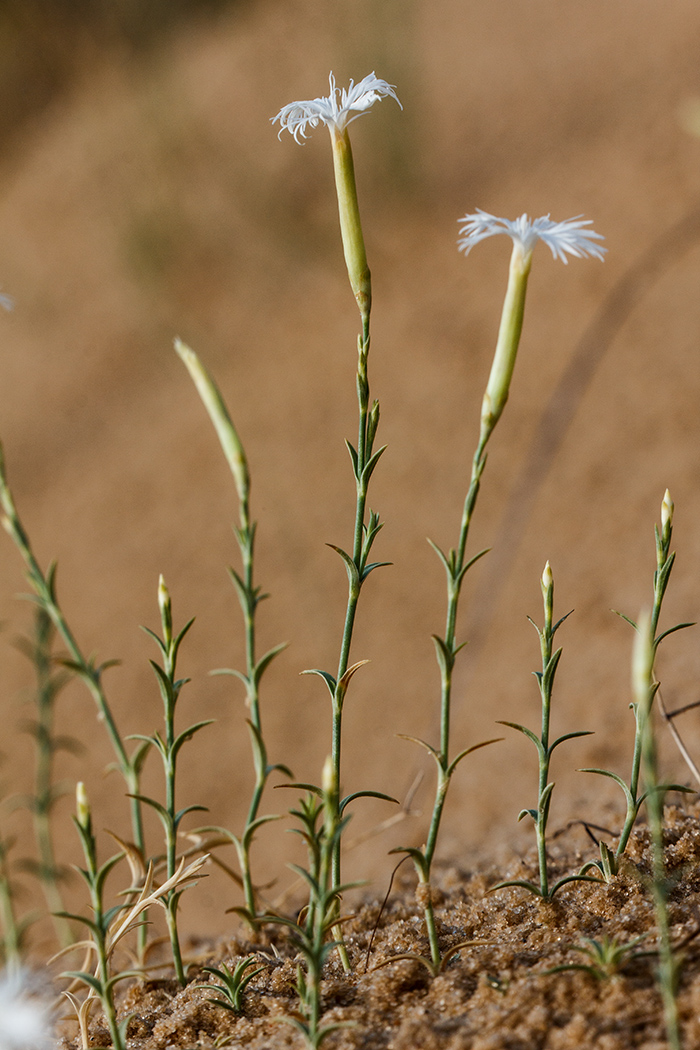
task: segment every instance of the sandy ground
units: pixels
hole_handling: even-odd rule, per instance
[[[653,527],[666,486],[675,498],[677,563],[664,623],[700,619],[700,490],[697,486],[700,298],[700,142],[680,126],[679,109],[700,92],[697,69],[700,12],[695,2],[518,0],[332,4],[313,0],[259,0],[166,39],[148,63],[113,52],[87,55],[74,86],[25,125],[0,163],[0,279],[17,304],[2,323],[0,431],[18,506],[43,564],[57,558],[60,599],[85,651],[124,661],[106,680],[122,732],[151,733],[161,722],[160,702],[147,659],[155,654],[138,624],[157,625],[157,574],[165,573],[178,621],[197,615],[180,667],[193,680],[182,696],[179,720],[217,719],[181,756],[180,802],[208,805],[213,822],[241,829],[252,780],[241,690],[234,679],[208,679],[210,668],[242,665],[241,617],[224,569],[238,558],[229,524],[236,518],[235,495],[216,442],[171,342],[176,333],[191,343],[215,372],[249,451],[259,532],[259,581],[273,595],[261,614],[263,646],[290,642],[265,681],[263,715],[271,759],[289,763],[299,778],[316,780],[330,744],[330,713],[323,685],[297,673],[336,665],[345,593],[344,569],[325,544],[350,542],[353,494],[344,440],[353,437],[356,313],[340,253],[327,135],[317,132],[302,149],[268,123],[285,102],[325,93],[329,68],[343,84],[372,70],[396,85],[404,109],[387,100],[353,127],[355,158],[375,297],[371,379],[383,410],[380,437],[390,446],[373,481],[372,502],[387,523],[376,552],[394,565],[371,580],[363,596],[353,656],[372,661],[354,681],[346,706],[345,790],[372,789],[403,797],[422,769],[414,816],[347,854],[346,875],[387,887],[391,846],[421,844],[431,803],[432,770],[398,732],[436,739],[438,681],[430,637],[444,622],[443,574],[425,539],[454,544],[506,277],[508,248],[502,237],[464,257],[456,251],[457,219],[477,206],[501,216],[586,214],[606,238],[606,262],[573,260],[566,268],[538,249],[512,397],[492,445],[471,547],[495,546],[466,586],[461,635],[473,641],[457,672],[453,738],[458,749],[494,735],[496,718],[538,724],[537,639],[525,616],[541,617],[539,578],[546,559],[554,566],[558,612],[576,609],[560,636],[564,651],[555,699],[554,731],[595,730],[557,752],[552,827],[580,818],[603,824],[618,821],[621,794],[575,770],[593,764],[628,773],[633,726],[628,707],[630,630],[610,609],[634,615],[649,601],[654,562]],[[535,799],[534,750],[514,732],[465,764],[453,783],[440,853],[461,869],[487,857],[509,867],[532,841],[516,814]],[[19,701],[32,676],[10,641],[30,626],[19,560],[7,541],[0,562],[5,780],[13,790],[30,790],[31,743],[10,731],[28,714]],[[76,684],[61,697],[58,727],[86,743],[83,757],[60,756],[59,778],[87,781],[99,826],[127,835],[127,809],[117,775],[103,776],[112,755],[88,695]],[[564,405],[565,432],[544,432],[553,458],[518,537],[501,531],[519,510],[512,497],[549,400],[573,360],[596,366]],[[240,902],[236,887],[214,874],[183,904],[183,930],[232,937],[237,924],[223,909]],[[695,701],[700,656],[693,631],[670,639],[657,668],[671,707]],[[275,825],[262,835],[255,856],[260,880],[278,876],[292,839]],[[643,276],[608,310],[609,324],[580,349],[582,338],[640,259]],[[358,837],[390,815],[384,803],[360,805],[351,830]],[[76,859],[67,801],[58,807],[60,858]],[[690,777],[671,743],[663,740],[664,769],[672,778]],[[697,717],[682,722],[691,747],[700,743]],[[6,821],[27,853],[24,817]],[[269,792],[268,810],[286,809],[287,794]],[[160,772],[152,762],[145,787],[159,792]],[[664,252],[652,247],[672,229]]]
[[[351,915],[343,930],[354,972],[346,976],[334,955],[328,961],[322,986],[322,1024],[343,1026],[323,1043],[341,1050],[553,1050],[660,1050],[667,1046],[660,996],[653,977],[658,958],[654,908],[649,893],[651,862],[646,829],[636,831],[620,871],[609,884],[569,883],[550,902],[539,900],[517,888],[497,889],[499,879],[531,879],[536,859],[534,853],[506,869],[486,868],[477,874],[450,865],[441,871],[434,895],[444,961],[438,976],[432,976],[423,960],[428,952],[423,920],[407,880],[398,883],[384,907],[370,898]],[[299,958],[278,927],[266,926],[253,942],[240,937],[191,946],[190,982],[185,988],[154,970],[149,980],[132,984],[120,1001],[120,1016],[131,1013],[128,1031],[130,1050],[228,1046],[263,1050],[304,1045],[284,1018],[299,1017],[296,983]],[[697,1047],[700,1036],[698,925],[698,814],[695,806],[689,812],[667,811],[665,842],[672,938],[680,971],[677,1000],[683,1047]],[[236,1013],[216,1006],[218,979],[203,967],[232,969],[247,958],[256,969]],[[562,848],[554,843],[550,871],[557,877],[576,872],[584,856]],[[103,1045],[109,1037],[97,1013],[90,1033],[94,1045]]]

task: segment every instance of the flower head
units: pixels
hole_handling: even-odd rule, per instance
[[[591,256],[602,260],[606,249],[595,242],[604,239],[602,235],[584,228],[591,224],[592,220],[583,220],[580,215],[561,222],[553,222],[548,215],[532,220],[525,213],[515,220],[502,219],[478,209],[476,213],[468,214],[458,221],[463,224],[460,230],[459,249],[468,254],[472,247],[486,238],[500,234],[507,234],[525,255],[530,254],[538,240],[543,241],[550,249],[554,258],[568,263],[567,254],[578,257]]]
[[[281,122],[279,136],[287,128],[297,142],[306,137],[307,127],[317,128],[319,122],[342,132],[349,124],[372,106],[374,102],[390,96],[401,106],[393,86],[378,78],[373,72],[356,84],[351,80],[348,90],[337,88],[332,71],[329,77],[330,94],[326,97],[294,102],[284,106],[272,120]]]
[[[50,1036],[50,1020],[46,1005],[38,999],[31,997],[31,990],[29,982],[25,974],[10,974],[7,972],[0,974],[0,1050],[38,1050],[42,1047],[48,1047]]]

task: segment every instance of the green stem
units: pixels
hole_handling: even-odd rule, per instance
[[[4,964],[11,972],[18,972],[22,967],[21,946],[21,938],[18,924],[15,915],[12,889],[9,877],[7,858],[8,845],[0,839],[0,922],[3,934]]]
[[[36,615],[34,643],[31,652],[37,678],[36,700],[37,718],[35,780],[35,800],[33,808],[34,828],[40,867],[40,880],[49,911],[53,918],[54,927],[60,946],[65,949],[74,940],[68,920],[59,913],[66,911],[58,884],[58,875],[51,829],[50,818],[53,801],[53,760],[54,750],[52,746],[55,696],[60,686],[51,677],[51,640],[53,625],[45,609],[39,608]]]
[[[255,674],[256,658],[256,624],[255,620],[257,605],[254,583],[254,549],[255,525],[250,523],[248,496],[247,491],[240,505],[240,529],[237,535],[242,558],[244,593],[243,608],[246,658],[247,696],[251,722],[259,734],[259,742],[263,739],[260,709],[259,690]],[[263,745],[262,756],[254,756],[255,782],[247,816],[246,829],[257,819],[265,787],[269,774],[266,753]],[[247,911],[255,918],[257,912],[257,903],[250,865],[249,850],[244,848],[240,855],[244,897]]]
[[[352,558],[357,574],[357,581],[349,580],[348,597],[336,679],[338,684],[333,702],[331,758],[337,785],[341,782],[342,713],[345,689],[339,684],[348,669],[355,619],[362,585],[364,533],[369,479],[365,475],[365,468],[372,454],[371,442],[369,432],[369,400],[370,394],[367,365],[370,344],[368,304],[363,316],[363,333],[358,342],[357,394],[358,400],[358,434],[356,484],[356,502]],[[341,883],[341,837],[338,836],[333,847],[331,867],[332,886],[335,890]],[[349,970],[349,961],[339,928],[333,931],[342,945],[339,950],[345,971]]]
[[[540,893],[543,898],[549,897],[549,889],[546,844],[546,827],[549,808],[549,798],[542,806],[542,800],[549,781],[550,754],[549,745],[552,681],[545,682],[545,673],[552,656],[553,587],[544,588],[544,608],[545,620],[543,628],[539,633],[542,663],[542,677],[540,681],[542,708],[541,738],[542,752],[540,756],[538,790],[538,818],[536,824],[537,847],[540,879]]]
[[[676,990],[678,972],[671,942],[668,909],[667,878],[664,857],[663,828],[663,795],[659,788],[655,734],[652,716],[652,708],[656,687],[653,683],[653,632],[649,632],[648,643],[648,664],[647,697],[638,699],[639,706],[644,708],[642,739],[643,770],[652,849],[652,893],[655,905],[659,942],[658,954],[659,958],[657,980],[662,999],[669,1050],[681,1050],[681,1042]]]
[[[626,817],[616,851],[616,856],[621,857],[625,851],[641,805],[639,794],[639,783],[642,766],[643,742],[647,720],[650,715],[643,706],[636,702],[632,705],[635,717],[635,735],[630,784],[631,802],[628,801]],[[650,629],[652,640],[656,637],[664,597],[670,576],[673,556],[670,552],[672,537],[672,513],[673,507],[671,503],[671,512],[662,526],[661,532],[655,530],[657,566],[653,581],[653,602],[651,614]],[[654,652],[659,641],[653,640]],[[667,491],[665,499],[670,499]]]

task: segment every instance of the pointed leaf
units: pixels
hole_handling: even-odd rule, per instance
[[[282,819],[282,815],[276,814],[272,814],[259,817],[251,823],[246,826],[245,831],[242,837],[242,844],[247,849],[249,848],[257,831],[266,824],[272,822]]]
[[[326,545],[335,551],[340,556],[344,563],[347,571],[350,588],[354,591],[358,589],[360,585],[359,573],[354,561],[351,556],[341,548],[333,544],[329,543]]]
[[[536,824],[538,820],[538,814],[536,810],[532,809],[522,809],[519,814],[517,819],[519,823],[524,817],[529,815]]]
[[[435,646],[438,663],[443,676],[447,677],[454,667],[455,654],[448,647],[444,639],[436,635],[430,635],[433,641]]]
[[[281,643],[271,649],[263,655],[254,668],[253,678],[257,687],[265,671],[274,658],[287,648],[288,643]]]
[[[369,663],[370,661],[366,659],[357,662],[348,668],[337,683],[336,691],[336,695],[342,692],[343,696],[347,690],[350,681],[356,672],[363,666]]]
[[[655,640],[655,646],[657,647],[663,639],[676,632],[696,625],[695,622],[683,622],[672,627],[661,633]]]
[[[501,720],[497,720],[497,724],[502,724],[521,732],[531,740],[535,745],[541,757],[545,757],[545,750],[540,740],[533,731],[519,724]]]
[[[575,731],[563,735],[557,738],[549,747],[549,754],[551,755],[556,747],[563,743],[564,741],[589,735],[593,735],[593,731]]]
[[[631,619],[627,616],[617,610],[611,610],[614,614],[618,616],[626,622],[631,626],[632,626],[635,631],[637,630],[637,626],[636,622]]]
[[[317,669],[307,669],[300,672],[300,675],[315,675],[321,677],[326,683],[332,699],[335,699],[336,687],[336,680],[334,676],[327,672]]]
[[[215,669],[208,672],[209,676],[223,676],[227,675],[236,677],[243,683],[247,690],[250,685],[250,681],[247,675],[237,669],[223,668]]]
[[[208,807],[199,804],[195,804],[184,808],[176,812],[173,821],[173,827],[176,831],[182,819],[188,813],[196,811],[208,811]]]
[[[451,580],[453,577],[453,568],[447,556],[438,545],[428,538],[427,541],[434,551],[435,551],[443,565],[448,576]]]
[[[360,480],[358,472],[358,455],[356,450],[352,444],[346,439],[345,444],[351,459],[354,476],[358,482]]]
[[[630,788],[624,780],[618,775],[610,771],[597,768],[587,768],[579,769],[579,771],[592,773],[604,776],[616,782],[622,789],[626,797],[629,806],[634,806],[634,800]]]
[[[188,741],[200,730],[205,727],[214,723],[214,720],[208,719],[195,724],[191,726],[178,735],[172,746],[171,752],[173,757],[177,755],[184,743]]]
[[[140,629],[155,641],[163,654],[164,657],[167,657],[167,648],[165,644],[157,634],[152,630],[144,625],[140,625]]]
[[[419,738],[404,734],[398,734],[399,738],[413,742],[424,748],[436,761],[439,767],[442,769],[442,758],[438,751],[426,742]]]
[[[426,882],[429,876],[429,872],[426,859],[423,853],[420,849],[413,847],[395,847],[390,850],[388,854],[404,854],[411,857],[417,869]]]
[[[552,899],[559,890],[564,886],[573,882],[591,882],[600,884],[601,880],[595,877],[579,873],[567,876],[557,881],[549,892],[549,899]]]
[[[560,646],[552,655],[543,671],[541,682],[543,692],[548,694],[551,690],[557,667],[562,654],[562,649]]]
[[[554,625],[552,629],[552,637],[559,628],[572,614],[575,610],[571,610],[560,618]]]
[[[371,572],[380,567],[389,567],[393,565],[393,562],[384,561],[380,562],[375,562],[371,563],[364,568],[361,575],[361,582],[364,582]]]
[[[504,738],[495,738],[483,741],[464,750],[455,757],[447,768],[446,774],[449,779],[452,776],[459,763],[466,757],[477,750],[497,742],[501,742]]]
[[[490,888],[488,891],[490,893],[503,888],[514,887],[525,889],[537,896],[541,896],[540,887],[526,880],[509,880],[500,883]]]
[[[366,464],[362,473],[360,481],[366,486],[367,485],[378,462],[387,447],[386,445],[375,451]]]
[[[471,567],[483,557],[491,551],[491,548],[485,548],[479,552],[466,563],[455,577],[456,584],[461,584],[464,577]]]
[[[359,791],[347,796],[339,803],[338,811],[341,816],[346,807],[353,801],[359,798],[375,798],[400,805],[399,801],[393,797],[381,792],[365,790],[367,791]]]

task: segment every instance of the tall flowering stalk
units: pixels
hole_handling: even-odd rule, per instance
[[[602,237],[587,228],[591,222],[577,217],[558,223],[545,216],[531,221],[525,214],[513,221],[499,218],[479,210],[462,218],[458,247],[466,254],[482,240],[500,234],[507,234],[513,243],[508,282],[494,357],[482,404],[479,439],[472,461],[471,478],[464,505],[457,546],[446,553],[433,544],[447,574],[447,611],[444,637],[433,636],[441,679],[441,716],[440,745],[436,748],[423,741],[418,741],[434,758],[437,768],[436,796],[426,844],[421,848],[400,848],[412,857],[419,879],[418,897],[424,908],[433,969],[439,969],[441,956],[430,891],[430,877],[442,815],[450,780],[461,760],[483,744],[476,745],[450,759],[450,732],[453,671],[457,655],[464,643],[457,643],[457,617],[462,584],[468,569],[487,552],[481,551],[467,561],[466,550],[469,531],[487,458],[486,447],[501,416],[508,398],[522,330],[527,288],[534,248],[540,239],[549,247],[555,259],[567,262],[567,256],[603,258],[604,249],[597,243]]]
[[[362,662],[350,665],[350,653],[357,607],[362,586],[370,573],[382,563],[369,563],[370,552],[381,526],[379,516],[367,507],[369,481],[385,448],[373,449],[379,421],[379,402],[370,402],[368,359],[370,344],[371,277],[368,265],[359,211],[352,152],[348,129],[350,124],[382,98],[391,97],[400,105],[394,87],[372,73],[356,84],[351,80],[348,89],[338,89],[332,72],[329,79],[330,96],[292,103],[282,108],[272,121],[280,123],[280,134],[287,129],[299,144],[309,129],[323,124],[328,128],[331,139],[342,242],[349,279],[361,315],[362,331],[358,339],[357,391],[359,414],[357,447],[347,442],[355,480],[356,500],[352,553],[332,545],[345,564],[348,577],[348,597],[337,671],[335,675],[316,669],[306,672],[323,677],[330,692],[333,716],[331,760],[336,783],[341,784],[341,737],[343,705],[350,680]],[[333,850],[332,882],[336,890],[340,883],[340,834]],[[338,817],[350,799],[338,800]]]
[[[259,811],[265,786],[271,773],[276,770],[292,777],[291,771],[282,764],[269,765],[263,734],[260,705],[260,682],[265,671],[274,658],[285,648],[284,644],[276,646],[261,657],[257,656],[256,614],[259,603],[266,597],[254,580],[254,548],[256,524],[251,518],[250,497],[250,474],[244,449],[224,400],[213,378],[193,350],[177,338],[174,347],[188,371],[213,424],[233,478],[239,502],[239,526],[233,529],[242,559],[242,573],[229,569],[230,576],[236,590],[244,617],[246,662],[246,672],[227,669],[217,672],[232,674],[242,681],[246,690],[246,701],[249,712],[248,726],[250,733],[255,774],[255,782],[243,835],[238,836],[223,828],[212,829],[231,839],[236,846],[246,906],[238,910],[254,928],[259,918],[256,893],[251,871],[250,852],[255,833],[267,822],[278,819],[276,815],[260,815]]]
[[[581,771],[602,775],[613,780],[622,788],[626,803],[626,815],[615,852],[604,841],[600,842],[600,860],[586,863],[581,871],[598,870],[605,881],[609,881],[618,872],[621,859],[625,853],[636,819],[647,796],[642,773],[644,743],[650,711],[647,704],[637,703],[636,696],[631,706],[635,720],[635,733],[629,785],[616,773],[598,768],[586,768]],[[656,568],[653,575],[653,602],[650,615],[650,624],[654,660],[659,646],[669,635],[695,625],[684,621],[657,633],[664,599],[675,561],[675,552],[671,550],[673,528],[674,504],[667,488],[661,506],[661,529],[656,524],[654,528],[656,559]],[[663,784],[658,790],[689,793],[690,789],[681,784]],[[620,612],[619,615],[637,631],[641,630],[640,625]]]
[[[681,1040],[677,996],[679,969],[671,941],[668,906],[669,888],[664,856],[663,827],[664,796],[668,786],[660,783],[658,774],[657,751],[653,720],[653,704],[659,685],[654,673],[655,657],[658,641],[655,637],[655,613],[643,610],[637,622],[632,661],[632,688],[636,711],[642,711],[641,752],[642,777],[651,839],[652,869],[651,888],[655,906],[658,931],[658,955],[657,982],[662,999],[667,1039],[669,1050],[681,1050]]]
[[[97,665],[93,657],[85,657],[66,619],[58,600],[56,590],[56,562],[52,563],[44,574],[34,554],[29,537],[21,521],[8,483],[3,450],[0,444],[0,522],[14,543],[24,562],[26,577],[33,592],[31,598],[49,617],[67,650],[68,658],[63,660],[64,665],[84,682],[97,707],[98,719],[104,724],[115,754],[117,766],[125,782],[130,800],[133,843],[138,853],[145,859],[145,845],[140,792],[140,776],[150,746],[142,741],[128,754],[124,739],[120,733],[103,686],[103,673],[119,661],[109,660]],[[138,932],[139,950],[142,959],[146,948],[147,929],[144,924]]]

